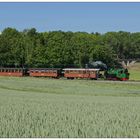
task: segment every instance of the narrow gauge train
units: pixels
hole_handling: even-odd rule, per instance
[[[98,69],[94,69],[88,68],[90,69],[78,68],[67,68],[63,69],[57,68],[31,68],[27,69],[19,68],[0,68],[0,76],[17,76],[21,77],[23,76],[40,77],[48,77],[57,78],[64,77],[68,79],[80,78],[82,79],[86,78],[87,79],[95,79],[97,80],[100,76],[100,70]],[[129,75],[128,71],[124,69],[114,70],[113,69],[111,70],[105,71],[105,79],[112,80],[118,80],[125,81],[129,79]]]

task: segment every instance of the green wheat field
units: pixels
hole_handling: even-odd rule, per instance
[[[73,138],[83,138],[112,137],[140,137],[140,82],[118,82],[86,80],[75,80],[57,79],[37,78],[25,77],[21,78],[11,77],[0,77],[0,137],[3,138],[13,138],[11,137],[17,138],[22,137],[20,138],[33,137],[31,138],[41,137],[41,138],[45,137],[57,138],[55,137],[66,138],[70,137]]]

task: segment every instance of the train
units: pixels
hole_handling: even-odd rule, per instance
[[[105,80],[114,80],[125,81],[129,80],[129,73],[127,69],[120,68],[122,69],[114,68],[114,69],[112,68],[104,71],[104,74],[101,73],[100,69],[94,68],[63,68],[65,69],[57,68],[0,68],[0,76],[14,76],[21,77],[25,76],[36,77],[49,77],[58,79],[62,77],[69,79],[86,79],[97,80],[101,78]]]

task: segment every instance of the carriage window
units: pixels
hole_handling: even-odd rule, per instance
[[[84,71],[80,71],[79,69],[78,73],[82,74],[83,72]]]
[[[72,71],[71,69],[70,73],[74,73],[73,69]]]
[[[87,74],[89,74],[91,72],[87,70],[87,71],[84,72]]]
[[[46,71],[42,70],[41,69],[41,73],[44,73]]]
[[[66,70],[65,73],[69,73],[69,70]]]
[[[75,73],[79,73],[79,71],[75,70]]]
[[[94,74],[94,71],[89,72],[92,74]]]

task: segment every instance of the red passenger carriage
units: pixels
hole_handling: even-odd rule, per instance
[[[61,73],[61,69],[51,68],[30,68],[29,71],[29,76],[36,77],[48,77],[59,78]]]
[[[62,70],[64,70],[64,77],[68,78],[66,79],[82,78],[97,79],[98,79],[98,77],[99,69],[87,69],[73,68],[67,68]]]
[[[25,75],[25,70],[21,68],[0,68],[0,76],[16,76],[20,77]]]

